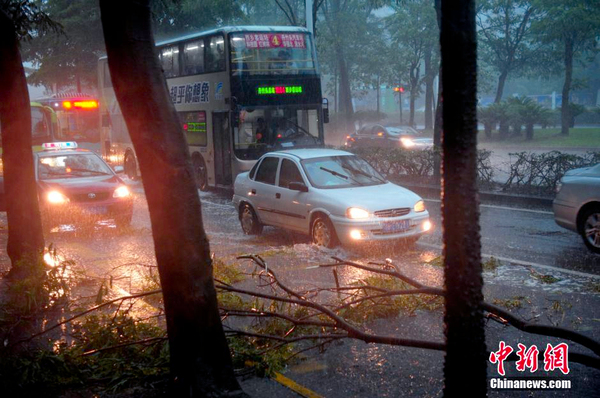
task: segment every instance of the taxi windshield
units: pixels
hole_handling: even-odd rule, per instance
[[[343,188],[357,186],[364,186],[385,184],[386,180],[368,163],[364,160],[356,156],[330,156],[304,160],[303,159],[302,164],[309,179],[312,185],[318,188]]]
[[[113,175],[112,170],[96,155],[91,153],[87,154],[81,154],[76,154],[39,156],[38,165],[38,175],[40,180],[59,179],[65,178],[86,177],[104,175]]]

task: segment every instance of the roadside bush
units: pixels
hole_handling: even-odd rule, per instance
[[[583,156],[553,151],[541,154],[528,152],[510,153],[510,169],[509,176],[502,189],[505,191],[522,192],[544,194],[552,194],[555,190],[557,184],[567,171],[572,169],[591,166],[600,162],[600,152],[589,152]]]
[[[409,151],[398,148],[361,147],[350,150],[366,160],[377,170],[388,179],[407,179],[420,183],[434,183],[433,178],[434,163],[436,154],[436,149]],[[486,184],[493,182],[493,170],[490,161],[491,151],[485,150],[478,150],[477,166],[478,178],[478,182]]]

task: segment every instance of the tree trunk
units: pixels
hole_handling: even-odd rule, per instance
[[[441,51],[443,70],[444,103],[442,212],[443,218],[445,286],[447,292],[444,318],[447,349],[444,366],[444,396],[451,397],[464,396],[481,397],[486,396],[487,388],[486,371],[487,363],[482,304],[483,299],[482,288],[483,284],[482,273],[479,216],[476,179],[477,149],[476,91],[477,87],[475,9],[475,0],[442,1]]]
[[[569,135],[569,129],[571,121],[571,112],[569,100],[569,96],[572,82],[574,45],[572,37],[568,36],[565,39],[565,50],[564,54],[565,76],[562,92],[561,119],[561,135]]]
[[[488,122],[489,123],[484,123],[484,130],[486,138],[490,139],[492,138],[492,134],[493,124]]]
[[[435,75],[434,77],[433,68],[431,64],[432,52],[432,48],[428,48],[425,53],[424,64],[425,62],[425,104],[424,121],[425,129],[429,130],[433,128],[433,114],[432,110],[433,106],[433,86]]]
[[[526,140],[528,140],[529,141],[533,139],[534,135],[534,124],[532,123],[528,123],[526,126]]]
[[[408,125],[414,128],[415,124],[415,105],[420,78],[420,68],[421,67],[417,66],[411,70],[410,81],[410,85],[409,108],[409,121]]]
[[[352,119],[353,111],[352,96],[351,91],[350,82],[347,65],[343,50],[340,46],[336,44],[336,52],[338,60],[340,83],[339,93],[340,99],[339,101],[340,105],[340,111],[346,115],[348,120]]]
[[[441,147],[441,138],[443,126],[443,119],[442,115],[443,109],[443,90],[442,67],[440,62],[439,68],[438,93],[434,124],[434,133],[433,137],[435,153],[434,154],[434,166],[433,175],[436,183],[440,182],[441,164],[441,158],[439,150]],[[441,30],[441,0],[434,0],[434,5],[439,29]]]
[[[151,27],[151,15],[149,0],[116,2],[109,0],[100,0],[101,14],[112,82],[138,157],[149,209],[158,268],[164,300],[170,351],[170,362],[173,390],[170,396],[183,397],[196,397],[245,396],[235,378],[229,350],[219,315],[208,240],[203,227],[201,206],[187,144],[176,112],[171,102],[165,80],[156,53]]]
[[[502,119],[504,120],[500,120],[499,125],[499,133],[500,139],[507,139],[509,136],[509,125],[508,121],[505,120],[507,119]]]
[[[12,264],[10,275],[19,278],[30,276],[40,276],[39,261],[44,248],[44,243],[33,160],[31,114],[27,85],[14,24],[4,12],[0,11],[0,123],[2,127],[2,139],[5,195],[8,226],[8,237],[7,252]]]
[[[494,103],[500,103],[502,99],[504,87],[508,74],[508,70],[506,69],[501,72],[501,73],[498,79],[498,83],[496,95]]]

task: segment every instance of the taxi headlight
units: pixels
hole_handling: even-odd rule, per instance
[[[414,206],[414,211],[417,212],[422,212],[426,210],[425,204],[423,200],[419,200]]]
[[[125,186],[120,186],[115,190],[113,194],[113,198],[124,198],[129,196],[131,194],[130,193],[129,189]]]
[[[353,219],[357,219],[368,218],[369,216],[369,212],[363,209],[354,207],[351,207],[347,209],[346,214],[348,218]]]
[[[415,146],[415,142],[410,138],[406,137],[402,137],[400,140],[402,144],[405,148],[410,148],[414,146]]]
[[[46,198],[49,203],[54,204],[64,204],[69,202],[69,199],[64,195],[58,191],[51,191],[47,193]]]

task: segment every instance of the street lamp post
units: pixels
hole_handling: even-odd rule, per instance
[[[404,91],[404,87],[402,86],[397,86],[395,87],[394,88],[394,92],[398,93],[399,97],[399,104],[400,120],[400,124],[403,124],[403,118],[402,99],[402,94]]]

